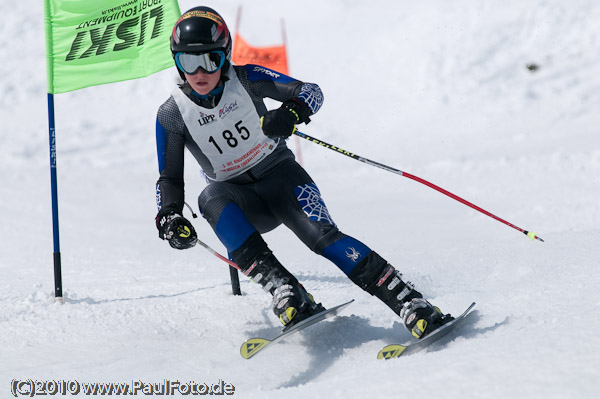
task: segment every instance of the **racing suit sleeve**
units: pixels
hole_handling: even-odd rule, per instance
[[[236,68],[241,82],[247,89],[256,105],[256,100],[260,99],[261,104],[263,98],[270,98],[282,102],[293,98],[297,98],[306,103],[310,111],[310,115],[315,114],[319,110],[323,103],[324,97],[320,87],[316,84],[303,82],[273,70],[256,65],[249,64]],[[265,115],[266,107],[262,113],[258,106],[260,116]]]
[[[156,139],[159,170],[160,175],[156,185],[156,196],[157,206],[159,210],[168,207],[181,214],[184,206],[184,152],[186,140],[185,135],[185,126],[175,102],[171,97],[160,107],[157,115],[156,128]]]

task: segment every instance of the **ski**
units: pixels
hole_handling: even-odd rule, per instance
[[[254,356],[268,346],[282,340],[290,335],[302,330],[323,320],[332,317],[336,315],[354,301],[354,299],[347,302],[313,315],[299,322],[288,329],[284,329],[280,334],[270,340],[268,339],[258,337],[249,339],[242,344],[240,350],[240,354],[244,359],[248,359]]]
[[[431,333],[415,343],[402,345],[400,344],[396,344],[388,345],[381,349],[378,355],[377,359],[389,359],[413,354],[422,350],[446,335],[454,329],[464,320],[476,303],[474,301],[466,310],[465,312],[451,321],[435,330]]]

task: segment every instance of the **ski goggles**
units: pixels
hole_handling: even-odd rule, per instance
[[[178,68],[185,73],[191,75],[196,74],[200,69],[205,73],[211,74],[216,72],[223,67],[226,59],[224,51],[217,50],[203,53],[188,53],[180,52],[175,54],[175,61]]]

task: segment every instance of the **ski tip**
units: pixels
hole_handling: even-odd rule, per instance
[[[383,348],[379,353],[377,359],[383,359],[387,360],[401,356],[401,355],[407,347],[403,345],[395,344],[391,345],[389,345]]]
[[[249,359],[257,353],[271,341],[261,338],[251,338],[242,344],[240,351],[241,356],[245,359]]]
[[[340,310],[344,308],[349,305],[355,301],[355,299],[352,299],[342,304],[335,307],[333,308],[339,308]]]

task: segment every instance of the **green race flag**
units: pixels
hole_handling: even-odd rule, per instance
[[[54,94],[67,92],[91,86],[144,77],[174,65],[169,46],[169,37],[180,12],[177,0],[44,0],[48,93]]]

